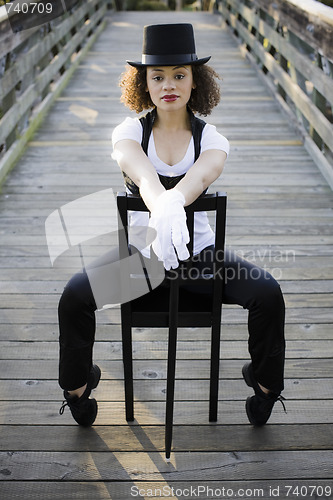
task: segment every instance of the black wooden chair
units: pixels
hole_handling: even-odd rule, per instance
[[[172,436],[177,335],[177,327],[211,327],[210,395],[209,400],[209,421],[217,421],[219,372],[219,360],[222,304],[226,206],[227,197],[225,193],[217,193],[201,196],[192,204],[186,208],[187,222],[191,240],[188,246],[191,257],[193,253],[193,236],[194,214],[201,211],[212,212],[215,217],[215,248],[213,266],[214,274],[200,276],[201,285],[209,288],[209,293],[194,293],[183,287],[189,282],[194,259],[190,257],[187,261],[180,263],[178,270],[165,271],[165,282],[147,294],[121,305],[121,321],[124,371],[126,417],[127,421],[134,421],[133,394],[133,388],[132,327],[169,327],[168,348],[166,404],[165,437],[165,446],[166,458],[170,459]],[[120,192],[117,197],[118,212],[124,231],[119,230],[120,238],[120,257],[128,255],[128,211],[148,211],[142,199],[139,197]],[[129,284],[139,276],[129,276]],[[126,268],[121,271],[126,273]]]

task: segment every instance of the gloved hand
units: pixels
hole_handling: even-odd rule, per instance
[[[156,230],[157,236],[152,245],[153,250],[159,259],[163,261],[166,270],[174,269],[178,267],[178,259],[185,260],[189,257],[189,253],[186,244],[189,243],[189,234],[186,222],[186,214],[184,209],[185,199],[182,193],[175,189],[171,189],[164,192],[158,197],[152,210],[149,226]]]

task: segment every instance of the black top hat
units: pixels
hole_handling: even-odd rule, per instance
[[[193,27],[191,24],[162,24],[160,25],[150,25],[144,27],[143,40],[142,58],[141,62],[126,61],[132,66],[137,67],[157,65],[161,66],[180,65],[201,65],[207,62],[211,56],[199,59],[196,54]]]

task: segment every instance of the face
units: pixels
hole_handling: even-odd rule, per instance
[[[177,110],[185,107],[190,98],[192,90],[195,86],[193,81],[192,68],[189,64],[185,66],[173,66],[149,67],[147,69],[147,87],[146,89],[149,93],[152,101],[156,107],[165,110]]]

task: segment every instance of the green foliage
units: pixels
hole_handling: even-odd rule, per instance
[[[138,3],[138,10],[149,11],[164,11],[169,10],[168,6],[164,4],[164,3],[157,0],[143,0],[139,2]]]
[[[333,0],[317,0],[324,4],[328,6],[333,7]]]
[[[6,4],[7,3],[9,3],[14,0],[0,0],[0,6],[2,6]]]
[[[162,11],[169,10],[169,7],[159,0],[127,0],[126,3],[126,10],[130,10],[151,11]]]

